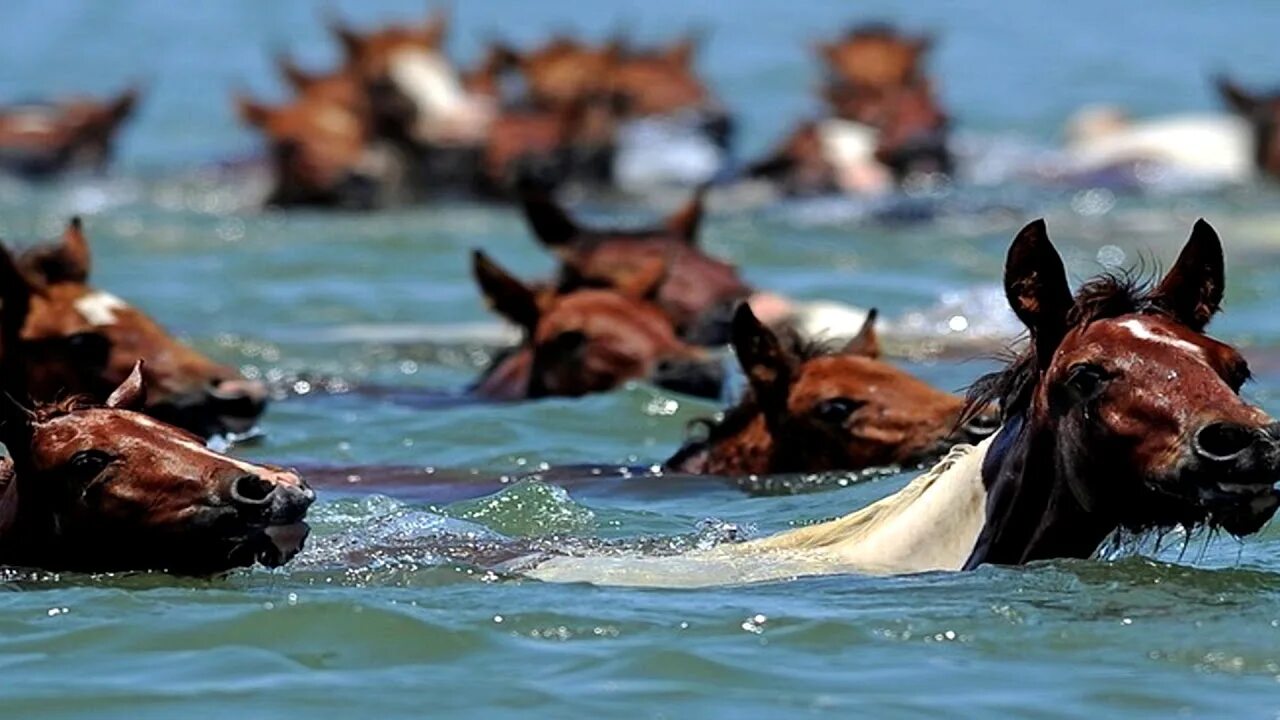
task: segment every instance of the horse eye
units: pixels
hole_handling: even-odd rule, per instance
[[[1071,367],[1065,383],[1079,402],[1092,399],[1100,394],[1110,377],[1106,370],[1097,365],[1089,363],[1081,363]]]
[[[91,449],[77,452],[73,455],[68,464],[71,470],[81,477],[88,478],[95,476],[108,466],[114,460],[111,455],[103,451]]]
[[[844,423],[854,412],[866,405],[866,402],[844,397],[825,399],[815,405],[812,412],[821,421],[834,424]]]

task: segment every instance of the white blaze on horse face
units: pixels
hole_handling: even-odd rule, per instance
[[[96,291],[87,294],[74,302],[75,310],[91,325],[97,327],[109,326],[115,324],[117,320],[116,311],[129,308],[128,303],[112,294],[100,291]]]
[[[1150,328],[1138,318],[1129,318],[1117,324],[1128,331],[1137,339],[1177,348],[1191,354],[1196,358],[1204,361],[1204,354],[1202,348],[1190,342]]]
[[[419,115],[415,133],[428,140],[479,140],[487,129],[488,113],[484,111],[487,105],[466,91],[454,69],[440,53],[423,50],[404,50],[395,54],[390,61],[389,74],[398,89],[414,103]]]

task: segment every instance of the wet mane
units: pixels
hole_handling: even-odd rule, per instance
[[[1154,290],[1157,273],[1140,269],[1111,271],[1088,281],[1078,290],[1066,319],[1066,331],[1097,321],[1134,313],[1167,315],[1168,311],[1155,301]],[[996,403],[1000,410],[1001,421],[1005,422],[1025,412],[1029,406],[1033,389],[1038,381],[1038,362],[1034,343],[1027,342],[1021,352],[1009,351],[1006,355],[1008,366],[981,377],[970,386],[965,409],[961,416],[961,424],[984,408]]]

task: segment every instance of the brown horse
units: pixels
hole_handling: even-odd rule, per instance
[[[556,36],[540,47],[521,52],[502,45],[496,45],[497,51],[518,69],[525,82],[529,102],[538,108],[566,108],[581,102],[606,96],[610,91],[610,78],[624,51],[621,42],[613,40],[598,46],[589,45],[568,37]]]
[[[726,149],[731,146],[734,127],[733,119],[724,107],[713,95],[698,74],[695,65],[700,39],[697,34],[689,34],[667,46],[644,50],[629,49],[617,59],[609,76],[609,87],[615,102],[625,118],[689,115],[696,118],[702,131],[720,147]]]
[[[0,435],[12,462],[13,475],[0,484],[0,563],[58,570],[90,571],[163,570],[187,574],[208,574],[260,562],[271,567],[283,564],[300,550],[308,530],[303,520],[315,495],[296,474],[277,468],[251,464],[209,451],[197,437],[133,411],[147,404],[140,362],[100,407],[72,399],[27,410],[5,400]]]
[[[586,289],[561,294],[549,289],[540,292],[527,286],[476,250],[473,256],[473,270],[479,287],[492,309],[524,330],[525,340],[520,346],[496,361],[471,390],[478,397],[499,400],[580,395],[611,390],[630,380],[648,380],[672,390],[718,398],[722,380],[719,363],[704,351],[681,342],[664,313],[649,298],[634,298],[610,290]],[[651,291],[661,278],[650,279]]]
[[[329,26],[344,50],[347,68],[364,86],[373,115],[375,136],[417,147],[446,146],[473,146],[482,142],[493,114],[492,104],[482,95],[468,92],[459,74],[443,53],[450,23],[447,13],[437,8],[424,23],[389,26],[361,33],[334,19]]]
[[[91,265],[90,248],[78,219],[72,219],[59,242],[27,251],[16,262],[21,273],[4,287],[5,306],[26,302],[30,309],[23,324],[22,342],[78,348],[79,374],[96,368],[92,384],[68,382],[69,372],[52,365],[33,364],[25,383],[28,397],[47,403],[71,391],[100,399],[125,380],[138,359],[146,359],[150,389],[147,411],[156,417],[205,436],[220,432],[243,432],[251,427],[266,407],[267,389],[261,382],[243,379],[234,369],[218,364],[172,337],[150,317],[121,299],[88,285]],[[13,262],[2,249],[5,263]],[[106,338],[106,348],[97,335]]]
[[[857,193],[883,191],[892,182],[901,183],[918,174],[951,174],[954,165],[948,146],[949,118],[939,104],[922,64],[933,42],[929,39],[908,37],[882,25],[854,28],[836,43],[820,44],[817,51],[828,68],[828,80],[822,91],[832,117],[821,121],[804,123],[764,158],[748,167],[748,175],[771,180],[789,195],[808,195],[841,191]]]
[[[337,207],[367,209],[384,203],[396,193],[395,180],[400,169],[394,157],[371,146],[372,133],[368,123],[359,111],[326,95],[304,95],[284,105],[273,107],[239,95],[235,99],[241,120],[262,133],[268,144],[274,183],[266,204],[284,207],[295,206]]]
[[[977,403],[999,402],[1004,423],[983,462],[982,479],[987,495],[987,520],[965,567],[987,563],[1018,564],[1046,558],[1089,557],[1117,527],[1135,531],[1207,524],[1240,536],[1256,532],[1280,506],[1280,424],[1237,394],[1249,375],[1248,364],[1235,349],[1204,334],[1205,327],[1220,308],[1225,286],[1222,246],[1213,228],[1199,220],[1175,264],[1159,283],[1147,288],[1124,276],[1103,277],[1087,283],[1072,297],[1061,260],[1040,220],[1027,226],[1013,242],[1006,267],[1005,287],[1011,306],[1032,334],[1028,349],[1006,370],[980,381],[972,395]]]
[[[741,305],[733,319],[733,344],[751,390],[719,423],[705,423],[709,430],[707,438],[689,443],[665,464],[677,472],[736,476],[863,469],[872,467],[914,465],[939,456],[955,443],[979,440],[998,428],[994,419],[982,413],[963,425],[959,423],[965,400],[938,390],[880,359],[874,309],[863,327],[845,346],[833,349],[802,342],[791,336],[779,336],[759,322],[746,304]]]
[[[605,286],[634,297],[648,291],[647,278],[662,277],[655,299],[683,339],[694,344],[715,345],[727,343],[729,319],[736,304],[752,293],[733,265],[707,255],[696,244],[702,219],[705,188],[698,190],[689,202],[669,216],[660,226],[634,230],[581,227],[548,193],[531,187],[522,192],[522,209],[536,238],[562,261],[558,288],[565,291],[580,287]]]
[[[77,98],[50,104],[0,107],[0,170],[31,177],[46,177],[71,169],[104,170],[112,157],[116,138],[120,129],[133,112],[140,94],[138,88],[131,88],[105,101]]]
[[[1254,161],[1258,170],[1273,178],[1280,179],[1280,93],[1273,93],[1269,95],[1258,95],[1248,91],[1226,78],[1219,78],[1217,84],[1220,93],[1229,108],[1249,121],[1253,129],[1254,137]]]

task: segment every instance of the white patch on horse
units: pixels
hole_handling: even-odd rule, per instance
[[[147,416],[138,414],[134,418],[137,423],[149,429],[159,431],[165,438],[186,449],[199,455],[216,459],[227,463],[248,474],[261,477],[266,477],[274,474],[267,468],[251,464],[237,459],[233,457],[215,452],[203,444],[185,437],[170,437],[174,429]]]
[[[857,194],[885,192],[892,188],[892,179],[887,169],[876,159],[875,154],[879,141],[879,130],[868,125],[843,119],[827,119],[819,125],[818,130],[823,156],[834,169],[837,182],[845,191]]]
[[[1147,326],[1137,317],[1121,321],[1118,325],[1126,329],[1136,338],[1177,348],[1190,353],[1204,361],[1203,349],[1195,344],[1162,332],[1158,332]]]
[[[117,320],[116,311],[129,308],[128,303],[112,294],[100,291],[94,291],[74,301],[74,308],[89,324],[98,327],[113,325]]]
[[[389,75],[399,90],[413,102],[419,114],[417,126],[413,130],[424,139],[437,140],[477,140],[485,134],[490,115],[487,104],[466,91],[457,74],[444,56],[439,53],[422,50],[406,50],[396,53],[390,60]]]
[[[987,493],[981,474],[982,463],[997,433],[976,446],[958,445],[933,467],[898,492],[833,521],[780,533],[763,539],[672,556],[610,555],[562,556],[520,565],[520,560],[508,568],[543,581],[666,587],[700,587],[773,581],[805,576],[851,573],[892,574],[961,570],[974,548],[986,520]]]

